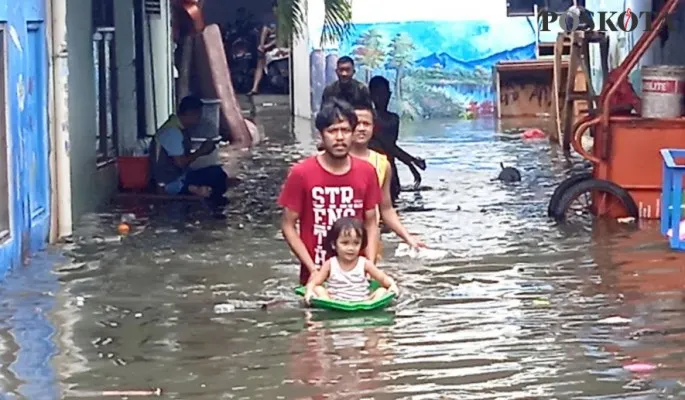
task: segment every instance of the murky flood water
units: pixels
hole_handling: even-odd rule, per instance
[[[69,398],[104,398],[104,391],[162,389],[165,399],[298,399],[302,398],[449,399],[628,399],[685,398],[680,380],[685,378],[685,258],[667,250],[655,224],[637,228],[617,224],[559,229],[546,219],[547,201],[556,184],[569,172],[563,157],[545,141],[527,141],[495,134],[492,122],[430,122],[404,127],[402,146],[427,160],[422,191],[402,193],[401,215],[407,226],[443,255],[422,260],[397,254],[398,240],[391,234],[384,235],[386,255],[382,266],[401,283],[402,295],[391,310],[361,315],[341,315],[304,309],[292,291],[297,279],[297,266],[278,230],[275,200],[288,164],[314,149],[306,128],[299,144],[275,134],[255,151],[242,186],[232,189],[228,221],[211,220],[200,206],[122,202],[109,213],[86,217],[77,232],[78,240],[63,249],[68,260],[54,268],[59,284],[50,281],[49,262],[13,273],[2,290],[4,321],[0,331],[3,392],[30,399]],[[491,182],[501,163],[521,168],[523,181],[514,185]],[[114,229],[123,212],[137,215],[130,235],[119,242]],[[412,181],[406,167],[398,165],[405,185]],[[647,373],[630,372],[639,366],[656,369]]]

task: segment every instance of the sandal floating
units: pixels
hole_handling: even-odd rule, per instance
[[[394,292],[389,292],[374,301],[360,301],[356,302],[333,300],[321,299],[314,297],[311,300],[312,307],[331,310],[344,311],[366,311],[382,309],[390,305],[396,296]],[[369,287],[370,291],[374,291],[382,286],[377,282],[373,280],[369,282]],[[301,296],[305,295],[306,288],[303,286],[299,286],[295,289],[295,293]]]

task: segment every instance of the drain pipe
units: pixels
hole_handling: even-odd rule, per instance
[[[49,86],[49,127],[51,147],[50,157],[51,169],[51,211],[50,238],[51,243],[72,234],[72,213],[69,126],[68,89],[68,78],[69,74],[68,63],[67,28],[66,19],[67,15],[66,0],[46,0],[48,13],[47,24],[48,39],[49,62],[49,78],[52,82]]]

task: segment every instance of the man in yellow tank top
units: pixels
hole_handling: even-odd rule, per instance
[[[422,241],[409,233],[403,225],[392,203],[391,192],[392,169],[389,161],[386,156],[368,148],[368,144],[373,135],[374,113],[372,105],[361,103],[353,105],[357,116],[358,122],[355,129],[350,155],[368,161],[375,167],[382,193],[382,199],[379,208],[379,224],[381,219],[388,228],[394,232],[410,246],[414,248],[422,247],[426,247]],[[375,258],[377,262],[380,258],[382,251],[382,245],[379,241],[378,253]]]

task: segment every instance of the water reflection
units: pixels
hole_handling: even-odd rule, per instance
[[[0,327],[0,386],[18,397],[49,399],[62,385],[67,397],[101,398],[104,390],[142,390],[161,387],[168,399],[374,398],[379,399],[568,399],[572,398],[621,399],[683,398],[685,312],[683,291],[685,256],[669,251],[655,224],[636,227],[617,223],[560,227],[546,219],[547,202],[557,183],[568,173],[568,161],[546,141],[524,141],[494,133],[493,123],[436,121],[405,126],[403,148],[429,161],[421,192],[402,192],[400,206],[406,224],[432,247],[447,252],[442,259],[414,259],[395,254],[399,240],[386,234],[383,268],[401,283],[402,295],[389,311],[360,317],[305,310],[293,290],[298,266],[278,231],[278,211],[275,200],[289,164],[313,152],[316,141],[308,122],[298,121],[293,134],[274,136],[247,154],[253,159],[233,165],[246,178],[243,185],[232,189],[227,221],[210,220],[202,208],[131,200],[113,205],[106,213],[86,216],[76,231],[76,243],[63,249],[70,262],[60,264],[52,278],[22,278],[3,290],[3,323]],[[501,162],[521,169],[523,181],[509,185],[492,181]],[[114,230],[122,213],[136,214],[129,237],[119,240]],[[636,374],[625,369],[636,362],[658,366],[648,374]],[[399,165],[402,180],[412,181],[407,169]],[[55,363],[55,371],[48,370],[46,359]]]
[[[685,305],[685,254],[668,251],[668,243],[660,236],[658,223],[642,223],[640,229],[608,236],[612,228],[600,227],[593,232],[597,242],[590,248],[598,263],[599,279],[595,282],[598,290],[617,300],[616,314],[627,319],[624,325],[609,329],[612,341],[604,347],[611,352],[619,364],[624,367],[639,363],[655,366],[656,370],[636,375],[634,384],[644,386],[651,381],[662,393],[680,397],[685,395],[682,387],[685,356],[683,349],[685,345]],[[627,371],[619,369],[616,373],[626,375]]]
[[[292,360],[288,368],[291,372],[291,378],[297,386],[303,386],[308,398],[319,399],[352,396],[356,397],[375,396],[382,393],[386,385],[383,381],[391,378],[382,374],[383,365],[393,363],[392,335],[388,325],[392,325],[394,317],[392,313],[381,312],[363,316],[343,316],[334,317],[322,315],[315,316],[309,310],[305,315],[306,328],[293,336],[291,346]]]
[[[58,255],[50,253],[39,253],[32,258],[31,268],[19,268],[8,275],[0,286],[0,359],[2,363],[0,370],[0,383],[2,392],[9,398],[46,399],[60,399],[60,389],[52,361],[58,349],[54,339],[56,330],[51,317],[55,303],[55,294],[60,289],[56,278],[50,270],[55,263],[64,262]]]

